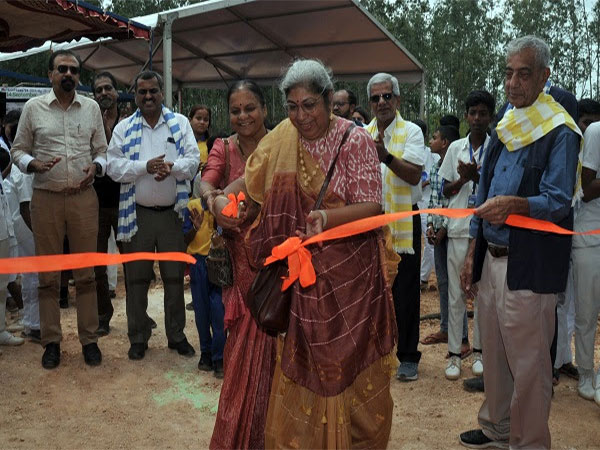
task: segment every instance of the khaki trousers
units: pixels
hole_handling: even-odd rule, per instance
[[[68,237],[71,253],[96,252],[98,226],[98,201],[94,189],[90,187],[76,194],[65,194],[38,189],[34,189],[30,206],[34,238],[37,255],[63,254],[64,235]],[[90,267],[73,271],[76,287],[77,318],[79,339],[82,345],[97,342],[98,315],[94,269]],[[59,296],[60,272],[40,272],[38,292],[39,300],[41,343],[43,347],[50,343],[60,343],[62,336],[60,317]]]
[[[509,291],[507,284],[507,257],[495,258],[486,253],[478,295],[479,307],[478,314],[481,321],[481,337],[483,349],[485,392],[486,397],[479,412],[479,422],[485,435],[491,439],[509,442],[510,448],[551,448],[551,439],[548,424],[552,391],[552,373],[550,349],[554,333],[556,296],[552,294],[537,294],[527,290]]]

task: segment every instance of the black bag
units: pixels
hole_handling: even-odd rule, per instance
[[[210,248],[206,259],[207,275],[210,282],[221,287],[229,287],[233,285],[233,267],[229,252],[219,226],[212,234]],[[225,154],[225,171],[223,184],[226,184],[228,180],[230,171],[229,148],[229,144],[228,139],[223,139]]]
[[[250,312],[261,329],[272,335],[288,331],[293,286],[282,292],[282,278],[288,275],[287,260],[278,260],[261,268],[257,274],[247,294],[247,302]],[[352,124],[347,129],[338,148],[338,151],[331,164],[313,210],[319,209],[330,181],[341,148],[351,131],[356,126]]]
[[[215,230],[212,235],[211,240],[211,245],[206,259],[207,275],[210,282],[221,287],[228,287],[233,285],[233,269],[230,255],[225,243],[225,240],[218,230]]]

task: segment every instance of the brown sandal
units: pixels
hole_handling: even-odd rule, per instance
[[[448,341],[448,334],[441,331],[439,331],[429,335],[419,342],[424,345],[432,345],[442,343],[447,343]]]

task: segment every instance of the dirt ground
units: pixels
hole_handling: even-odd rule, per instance
[[[60,367],[51,371],[41,368],[42,347],[29,341],[19,347],[2,347],[0,370],[3,386],[0,402],[0,449],[88,449],[207,448],[212,434],[221,383],[209,373],[197,371],[199,344],[192,311],[187,311],[186,334],[198,353],[193,359],[187,359],[168,349],[163,324],[162,291],[160,284],[150,289],[149,312],[158,324],[149,343],[149,348],[143,361],[130,361],[127,356],[129,346],[127,338],[123,281],[120,274],[111,333],[98,341],[103,354],[102,366],[91,368],[84,364],[76,329],[75,291],[71,287],[71,307],[61,311],[63,333]],[[462,448],[458,443],[458,433],[477,427],[477,413],[484,396],[463,391],[462,380],[470,376],[470,358],[464,364],[460,381],[447,381],[444,376],[446,345],[419,346],[423,354],[419,369],[419,380],[411,383],[391,382],[395,406],[394,419],[389,448],[400,449],[445,449]],[[578,397],[574,380],[562,376],[554,395],[550,423],[554,449],[585,449],[600,448],[600,406]],[[439,311],[437,290],[422,293],[421,315]],[[421,337],[438,329],[439,320],[421,321]],[[600,340],[596,341],[596,365],[600,356]],[[186,289],[186,302],[191,301],[190,291]]]

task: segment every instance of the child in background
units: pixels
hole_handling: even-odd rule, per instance
[[[428,214],[427,220],[426,236],[430,244],[434,245],[434,258],[440,303],[440,330],[429,335],[420,342],[424,345],[430,345],[448,342],[448,301],[447,236],[448,218],[444,216]],[[458,129],[453,126],[445,125],[438,128],[434,133],[429,144],[432,153],[439,155],[440,159],[432,166],[429,178],[430,182],[431,192],[428,208],[447,208],[449,200],[442,193],[442,179],[439,174],[439,169],[444,159],[447,150],[451,143],[459,138]],[[466,310],[463,328],[463,337],[467,337]]]
[[[187,253],[193,255],[197,262],[189,267],[193,309],[200,342],[201,356],[198,365],[198,370],[213,371],[216,378],[223,378],[223,353],[226,337],[224,329],[224,308],[221,295],[221,288],[213,284],[208,280],[206,264],[206,257],[210,248],[211,235],[214,229],[214,217],[202,208],[201,199],[196,198],[190,201],[184,213],[184,235],[187,246]]]
[[[210,137],[209,129],[211,122],[211,109],[207,106],[198,104],[193,106],[190,110],[188,117],[197,142],[198,147],[200,154],[200,163],[198,171],[199,173],[206,164],[208,156],[207,142]]]

